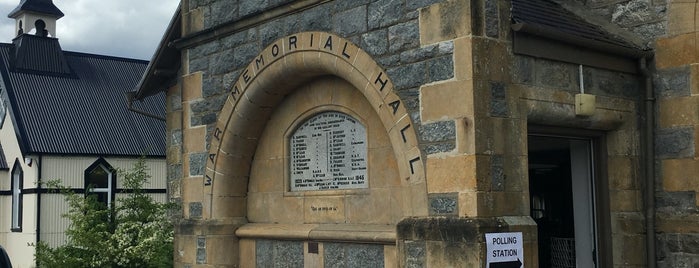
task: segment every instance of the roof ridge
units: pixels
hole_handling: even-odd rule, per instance
[[[149,61],[147,60],[132,58],[121,56],[103,55],[94,53],[84,52],[72,51],[64,50],[63,52],[66,54],[71,54],[71,56],[86,56],[94,58],[112,59],[122,61],[131,62],[142,63],[146,63],[146,65]]]
[[[71,56],[87,56],[95,58],[113,59],[123,61],[127,61],[139,63],[149,63],[149,60],[125,57],[126,56],[121,56],[105,55],[87,52],[83,52],[67,50],[61,50],[66,54],[71,54]],[[8,43],[0,42],[0,47],[14,47],[14,44],[10,43]]]
[[[16,8],[11,11],[7,16],[11,18],[23,11],[33,12],[37,13],[41,13],[59,18],[63,17],[64,13],[54,4],[52,0],[22,0]]]

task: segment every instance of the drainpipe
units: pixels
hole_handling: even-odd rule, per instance
[[[644,104],[645,104],[644,110],[646,118],[645,133],[645,175],[646,185],[645,189],[646,219],[646,230],[647,268],[656,268],[655,218],[655,162],[654,139],[654,128],[655,124],[654,111],[654,104],[655,100],[654,96],[651,73],[648,69],[648,58],[641,58],[639,61],[639,70],[644,78],[645,94]]]
[[[37,164],[38,174],[37,179],[38,183],[37,184],[37,202],[36,209],[37,207],[36,220],[36,244],[38,244],[41,240],[41,217],[42,209],[41,202],[42,182],[42,164],[43,160],[41,154],[39,154]]]
[[[166,118],[161,116],[146,112],[146,111],[139,110],[133,107],[133,103],[135,94],[137,92],[128,92],[126,93],[127,103],[127,109],[130,111],[149,117],[162,121],[166,121]]]

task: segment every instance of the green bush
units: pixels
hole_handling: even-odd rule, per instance
[[[143,191],[143,186],[149,179],[144,159],[140,159],[130,171],[118,171],[123,181],[124,188],[131,191],[125,197],[119,198],[109,207],[100,202],[92,195],[77,194],[70,189],[64,187],[57,181],[52,181],[47,184],[49,188],[60,189],[69,205],[69,211],[63,216],[72,222],[66,232],[67,244],[52,249],[44,242],[37,243],[35,257],[37,264],[41,267],[173,267],[173,226],[168,217],[168,212],[174,205],[158,203]]]

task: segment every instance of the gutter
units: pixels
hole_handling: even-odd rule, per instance
[[[646,123],[644,129],[645,142],[644,146],[645,154],[645,192],[644,196],[646,207],[646,250],[647,268],[656,268],[655,215],[655,161],[654,138],[654,131],[655,121],[654,108],[655,100],[651,74],[648,68],[648,58],[639,58],[639,70],[644,78],[645,95],[644,102],[644,111],[646,118]]]
[[[136,100],[141,100],[149,96],[165,90],[170,83],[167,79],[175,76],[180,68],[181,56],[179,51],[172,46],[172,41],[181,37],[182,27],[182,3],[180,3],[177,8],[175,13],[171,19],[154,55],[151,59],[141,79],[133,91],[136,92],[132,98]],[[155,88],[150,90],[147,88]]]

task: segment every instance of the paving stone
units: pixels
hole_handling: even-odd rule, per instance
[[[426,263],[426,246],[425,241],[406,241],[405,244],[406,257],[405,264],[405,268],[421,268],[425,267]]]
[[[190,176],[197,176],[204,175],[205,165],[206,165],[206,161],[208,154],[206,153],[193,153],[195,154],[190,154],[189,158]]]
[[[354,267],[384,267],[383,246],[381,245],[359,244],[341,243],[324,243],[324,267],[331,267],[345,268]]]
[[[456,137],[455,124],[453,120],[445,121],[420,125],[419,133],[422,141],[431,142],[437,142],[455,139]]]
[[[239,18],[238,11],[239,7],[238,5],[238,1],[216,1],[211,4],[210,15],[204,16],[205,20],[205,27],[210,28],[223,23],[230,21],[235,20]],[[245,0],[241,2],[246,2]]]
[[[498,38],[499,36],[500,21],[498,3],[500,1],[494,0],[485,0],[485,32],[488,37]]]
[[[507,102],[506,94],[507,90],[505,84],[500,82],[490,82],[491,101],[490,106],[490,115],[496,117],[505,117],[508,115],[509,109]]]
[[[429,214],[437,216],[450,215],[456,215],[458,212],[458,193],[446,193],[442,194],[428,194]]]
[[[394,24],[403,19],[404,1],[400,0],[381,0],[369,4],[368,9],[368,28],[373,30],[379,28],[389,26]]]
[[[392,26],[388,28],[389,34],[388,33],[389,45],[389,52],[396,52],[411,48],[419,47],[419,29],[417,20],[414,20]]]
[[[444,0],[409,0],[411,1],[406,1],[406,9],[409,10],[416,10],[420,8],[425,7],[442,1]]]
[[[192,218],[201,218],[202,214],[202,210],[203,208],[201,203],[199,202],[191,202],[193,203],[189,203],[189,216]]]
[[[367,24],[366,20],[367,14],[367,7],[363,5],[355,8],[351,9],[335,14],[333,21],[333,30],[337,33],[342,36],[351,36],[357,34],[362,33],[367,31]]]
[[[382,29],[366,33],[362,35],[361,40],[361,44],[362,48],[366,50],[369,54],[375,57],[380,56],[384,54],[388,51],[388,33],[386,29]]]
[[[428,60],[425,64],[428,69],[428,76],[426,81],[427,83],[432,82],[446,80],[450,79],[454,77],[454,64],[452,55],[448,55]]]
[[[690,69],[686,66],[661,70],[656,72],[653,78],[654,87],[661,97],[667,98],[668,97],[676,97],[689,96],[691,93],[691,89],[689,85],[690,81]]]
[[[673,158],[677,158],[694,157],[694,129],[691,127],[679,127],[677,128],[673,128],[661,129],[657,131],[655,148],[657,157],[662,159]]]

